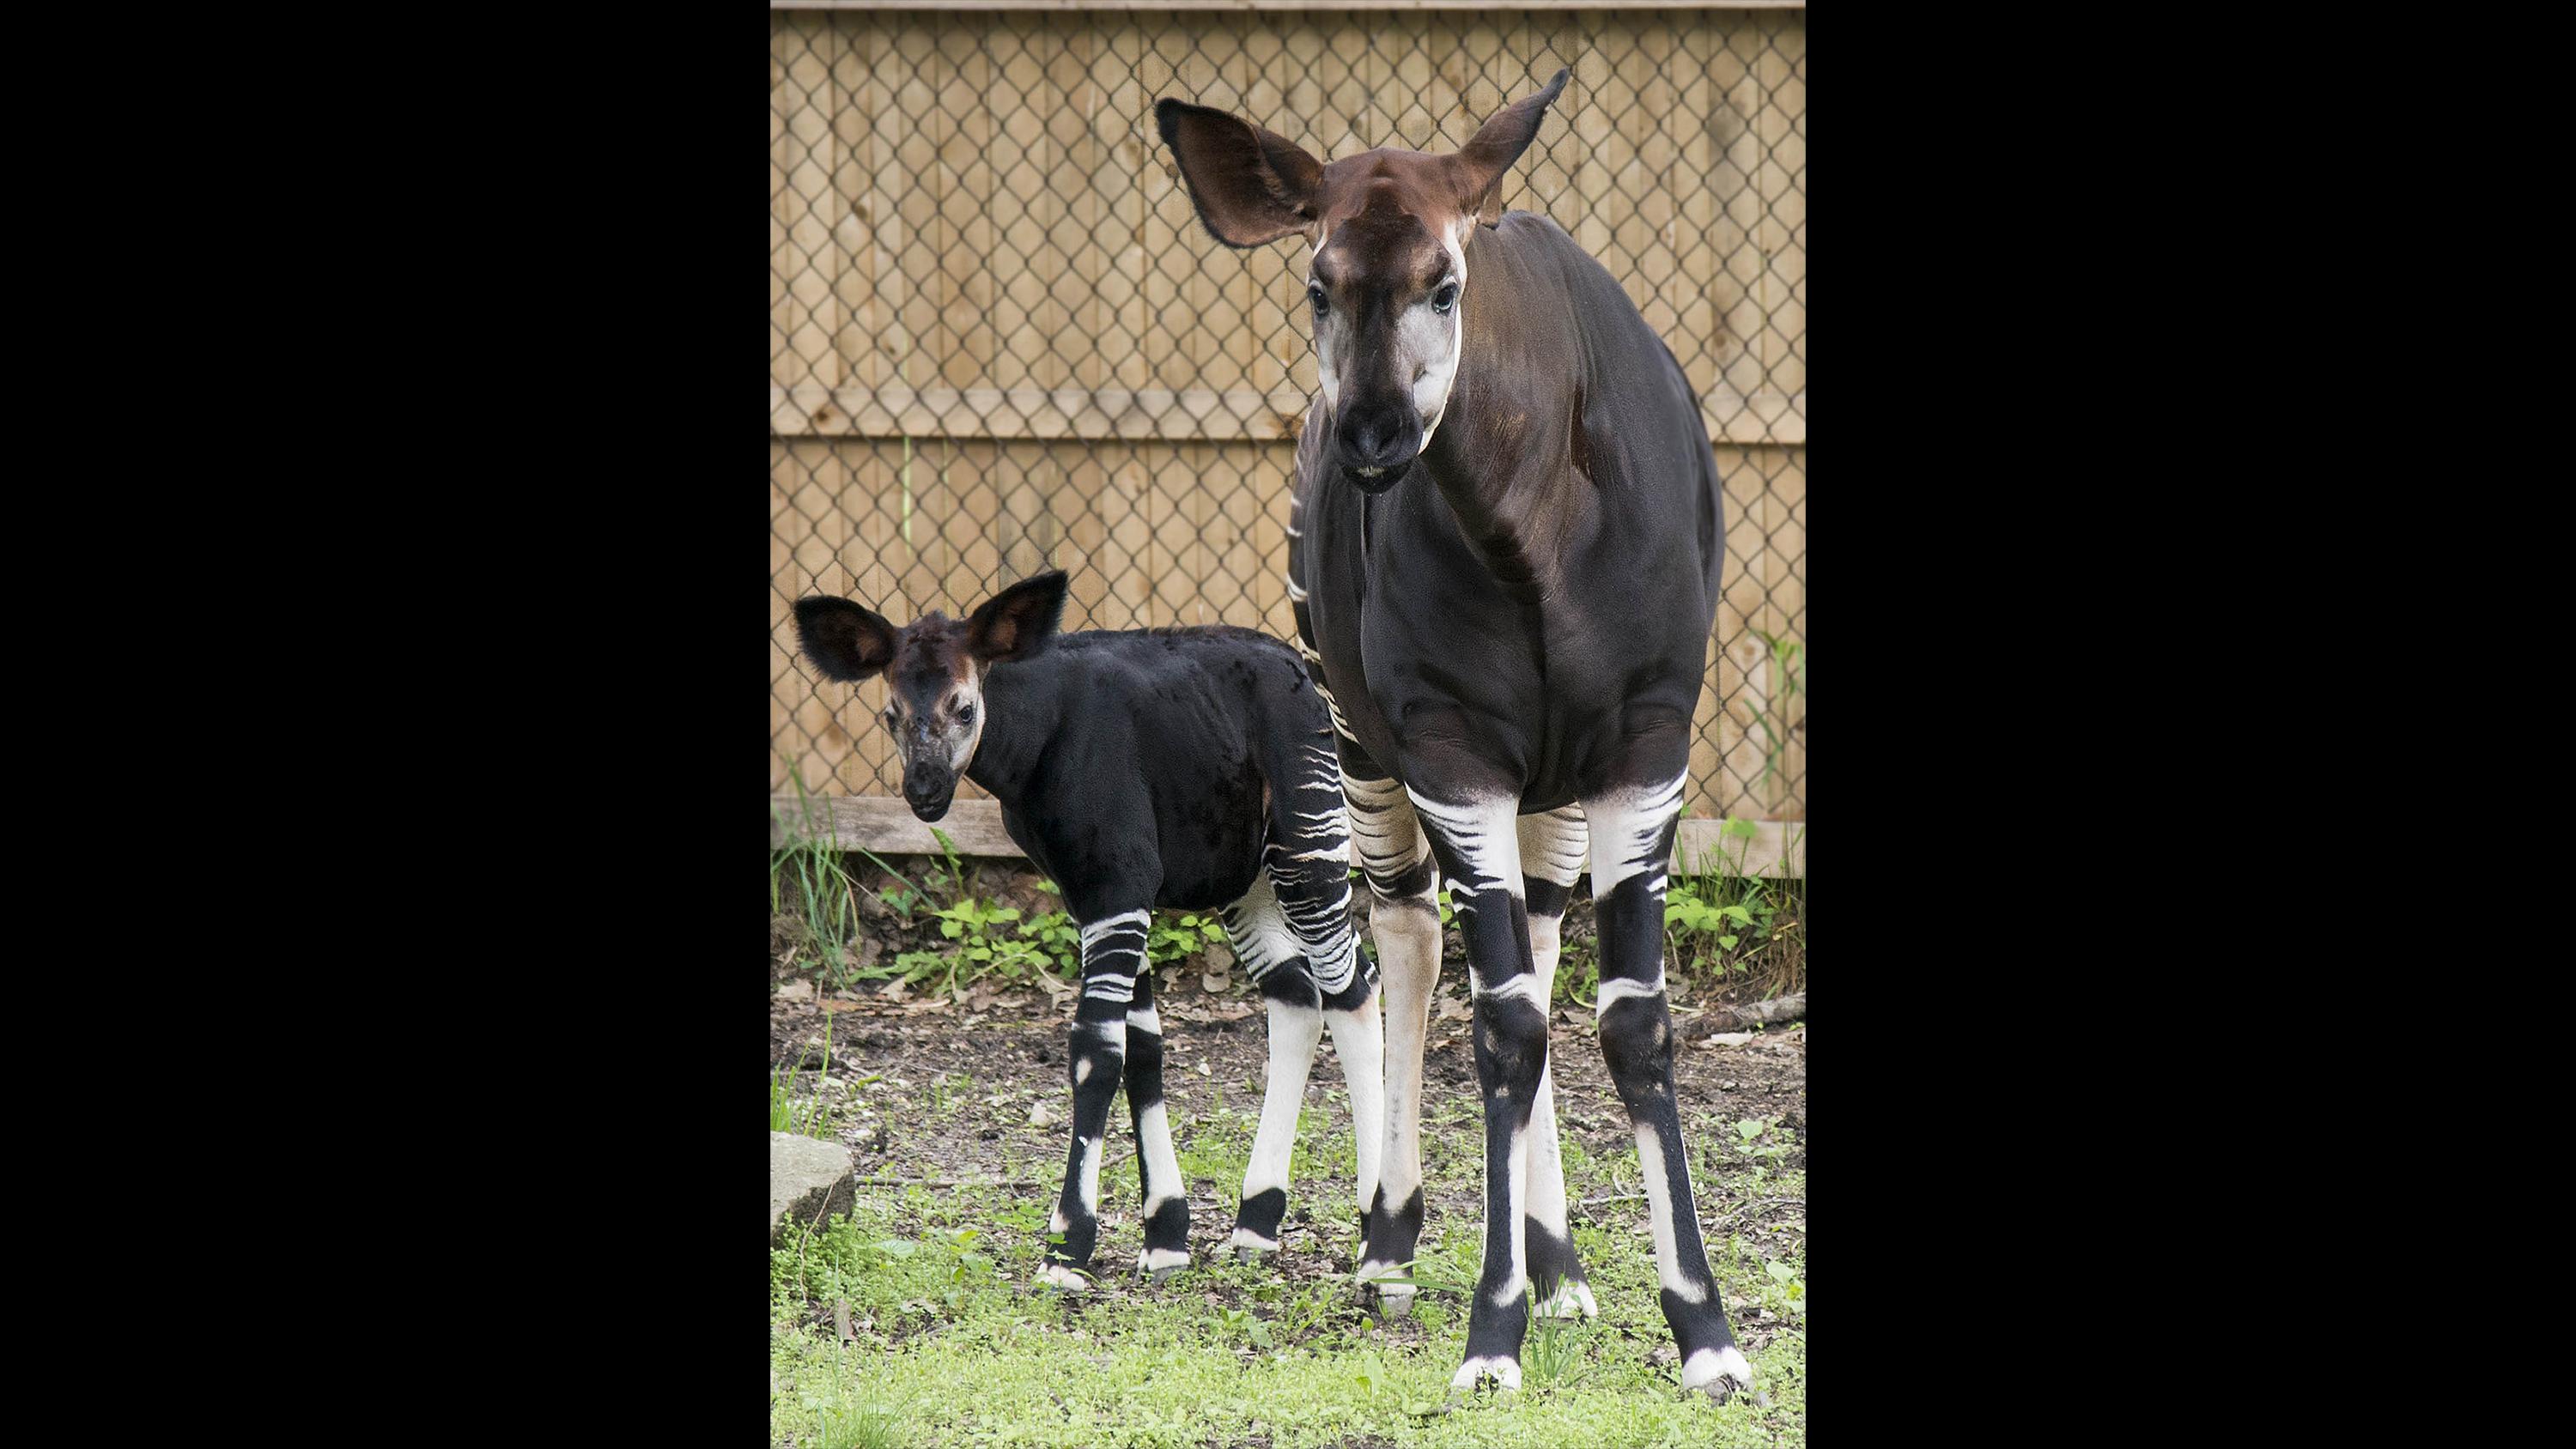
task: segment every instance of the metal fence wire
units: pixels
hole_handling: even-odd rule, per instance
[[[1505,205],[1550,215],[1622,282],[1699,392],[1727,496],[1725,586],[1691,762],[1693,815],[1804,819],[1805,267],[1804,12],[1777,8],[1751,11],[1068,12],[775,10],[771,13],[771,792],[893,796],[901,770],[873,717],[885,685],[828,683],[793,654],[792,601],[816,591],[855,598],[901,624],[937,608],[956,618],[1007,583],[1052,565],[1072,575],[1066,629],[1228,623],[1294,636],[1284,577],[1294,443],[1316,384],[1297,243],[1236,252],[1204,234],[1150,112],[1164,95],[1234,111],[1328,159],[1385,144],[1454,151],[1496,110],[1569,67],[1571,81],[1507,184]]]

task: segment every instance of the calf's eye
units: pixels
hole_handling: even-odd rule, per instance
[[[1435,312],[1443,314],[1450,312],[1456,300],[1459,288],[1455,282],[1445,283],[1433,296],[1432,303]]]

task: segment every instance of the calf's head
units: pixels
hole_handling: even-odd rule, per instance
[[[1028,658],[1043,648],[1058,628],[1066,595],[1067,575],[1055,570],[1019,582],[979,606],[961,623],[934,612],[899,629],[875,612],[840,597],[812,596],[795,603],[795,621],[801,652],[829,679],[853,684],[883,673],[888,679],[888,701],[880,717],[901,750],[904,798],[921,821],[938,821],[948,811],[959,775],[974,758],[986,724],[982,684],[991,665]]]
[[[1213,237],[1233,247],[1252,247],[1297,233],[1312,244],[1304,298],[1313,319],[1319,386],[1332,427],[1328,454],[1344,479],[1367,492],[1381,492],[1402,480],[1441,422],[1462,356],[1467,241],[1475,224],[1500,220],[1500,182],[1535,135],[1546,110],[1568,81],[1561,69],[1545,89],[1496,113],[1458,153],[1442,156],[1388,147],[1321,164],[1289,140],[1221,111],[1163,98],[1155,108],[1160,133],[1177,160],[1198,214]]]

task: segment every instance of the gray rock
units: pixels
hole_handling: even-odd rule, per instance
[[[796,1134],[772,1132],[770,1136],[770,1240],[775,1247],[794,1224],[819,1226],[832,1215],[849,1213],[854,1204],[853,1160],[845,1147]]]

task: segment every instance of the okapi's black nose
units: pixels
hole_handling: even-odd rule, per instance
[[[1391,483],[1411,461],[1420,448],[1420,421],[1408,401],[1398,400],[1394,406],[1356,407],[1346,412],[1336,433],[1343,467],[1355,475],[1364,488],[1378,482]]]

